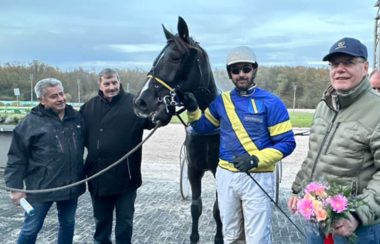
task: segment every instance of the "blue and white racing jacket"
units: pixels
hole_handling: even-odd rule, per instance
[[[234,156],[247,155],[254,155],[258,157],[259,161],[258,167],[252,170],[252,172],[269,172],[274,171],[276,162],[292,153],[296,145],[292,128],[288,113],[284,103],[276,96],[266,91],[254,86],[244,95],[235,89],[231,91],[223,93],[217,97],[203,113],[198,108],[195,112],[188,113],[189,120],[194,130],[198,133],[205,134],[211,132],[220,127],[220,157],[219,166],[230,171],[238,171],[231,162]]]

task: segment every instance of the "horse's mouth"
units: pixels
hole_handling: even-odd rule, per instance
[[[136,108],[134,108],[134,112],[138,117],[143,118],[147,118],[151,116],[151,113],[145,113],[140,110]]]

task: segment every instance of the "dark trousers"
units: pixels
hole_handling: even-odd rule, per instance
[[[29,202],[33,207],[36,213],[32,216],[25,214],[25,218],[23,226],[17,242],[19,244],[32,244],[36,243],[37,236],[43,225],[46,216],[53,202]],[[73,199],[65,201],[57,201],[56,204],[58,215],[59,224],[58,237],[57,244],[73,244],[73,239],[75,224],[75,216],[77,205],[78,198]]]
[[[133,230],[133,225],[134,205],[136,197],[136,190],[118,195],[105,196],[99,197],[95,196],[91,196],[92,200],[94,217],[95,221],[95,225],[94,244],[112,244],[111,238],[113,218],[113,212],[115,208],[116,216],[115,234],[116,244],[130,244],[131,242]]]

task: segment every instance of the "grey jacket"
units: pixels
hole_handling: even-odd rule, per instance
[[[368,79],[364,78],[358,86],[353,90],[346,94],[335,95],[335,91],[331,86],[326,90],[322,101],[318,105],[314,117],[310,135],[308,154],[300,169],[292,186],[293,193],[299,193],[311,180],[318,180],[333,181],[343,186],[348,186],[353,188],[353,193],[365,198],[369,206],[363,205],[358,209],[357,214],[363,225],[370,225],[380,223],[380,95],[371,89]]]

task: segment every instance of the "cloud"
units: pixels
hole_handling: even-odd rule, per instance
[[[122,45],[107,45],[96,47],[100,49],[104,48],[113,50],[117,52],[131,53],[150,52],[155,51],[159,52],[163,47],[162,45],[148,44],[133,45],[129,44],[126,44]]]
[[[187,22],[191,36],[205,48],[208,53],[213,67],[224,67],[229,50],[239,45],[247,45],[254,49],[263,65],[308,65],[317,67],[321,65],[320,59],[334,42],[344,36],[358,37],[368,48],[370,57],[372,57],[374,19],[377,9],[373,7],[374,2],[351,0],[327,0],[311,1],[301,0],[287,1],[279,0],[265,1],[237,0],[233,1],[201,0],[186,1],[170,0],[159,1],[147,0],[142,2],[117,0],[109,1],[102,0],[80,1],[71,0],[59,1],[41,0],[37,1],[5,0],[0,2],[0,63],[12,61],[27,62],[39,60],[54,66],[67,67],[78,65],[101,68],[112,65],[126,67],[141,67],[148,70],[153,61],[164,46],[166,42],[161,25],[164,24],[167,29],[176,34],[178,16],[182,16]]]

